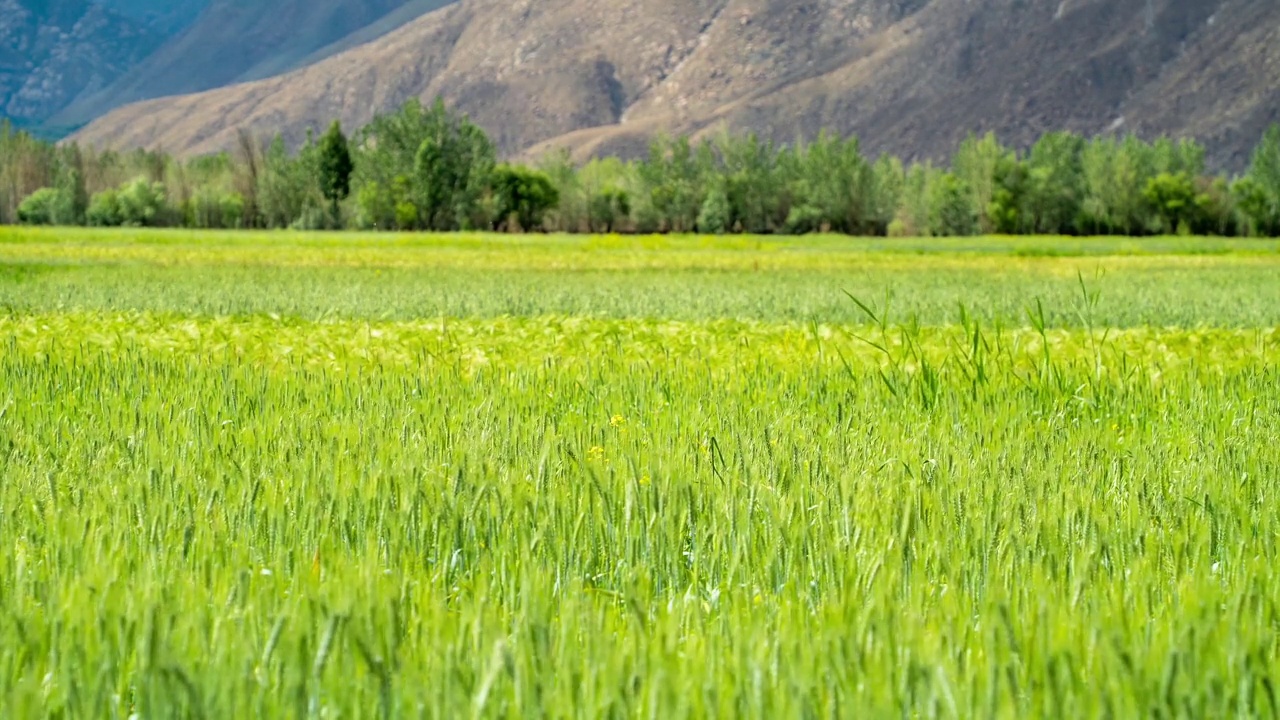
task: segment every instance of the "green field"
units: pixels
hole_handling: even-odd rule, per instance
[[[308,235],[3,230],[0,248],[0,717],[370,717],[959,717],[1276,717],[1280,710],[1280,246],[1276,242],[1043,238],[939,240]]]

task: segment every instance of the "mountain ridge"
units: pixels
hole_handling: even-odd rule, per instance
[[[197,94],[159,99],[119,109],[88,126],[76,139],[99,145],[159,147],[186,155],[229,148],[241,127],[260,136],[279,132],[292,144],[335,117],[353,128],[409,99],[441,96],[485,127],[508,156],[529,156],[564,146],[579,158],[603,154],[636,155],[656,133],[705,134],[749,130],[781,143],[825,129],[861,136],[867,149],[915,158],[944,157],[967,133],[992,131],[1023,147],[1048,130],[1193,135],[1206,142],[1213,166],[1239,168],[1267,123],[1280,121],[1280,7],[1270,0],[1067,0],[1053,3],[1018,0],[616,0],[604,3],[581,0],[463,0],[410,21],[390,33],[289,73]]]

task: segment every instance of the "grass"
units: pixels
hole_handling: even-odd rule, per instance
[[[0,716],[86,717],[1275,717],[1280,593],[1280,446],[1280,342],[1266,285],[1280,259],[1251,246],[1206,256],[1181,239],[1155,254],[1025,257],[1012,248],[959,251],[944,242],[920,255],[829,241],[770,251],[817,258],[809,265],[754,271],[755,241],[680,240],[667,249],[553,238],[516,242],[532,268],[506,267],[496,238],[400,240],[216,236],[173,263],[164,252],[173,235],[84,235],[0,241],[0,294],[12,309],[0,323]],[[411,263],[373,268],[357,258],[393,253],[407,243]],[[895,294],[888,309],[881,294],[843,295],[850,277]],[[622,276],[639,283],[599,302],[600,285]],[[141,251],[127,261],[108,257],[118,241]],[[512,309],[510,283],[534,295]],[[1071,273],[1092,261],[1102,275]],[[411,290],[429,299],[395,302]]]
[[[1105,298],[1092,321],[1109,327],[1272,327],[1280,324],[1280,245],[1270,241],[1169,238],[1142,241],[1129,239],[1009,238],[899,241],[846,239],[549,237],[316,235],[11,229],[0,232],[0,307],[19,314],[51,310],[132,311],[227,316],[274,314],[307,319],[413,320],[425,317],[482,317],[562,315],[608,318],[858,323],[866,319],[844,293],[890,302],[898,318],[936,326],[955,322],[960,308],[989,324],[1024,325],[1028,306],[1040,299],[1049,326],[1080,327],[1080,281]]]

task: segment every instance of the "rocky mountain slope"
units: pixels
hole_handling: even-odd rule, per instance
[[[0,115],[27,126],[77,127],[122,104],[161,96],[195,92],[278,74],[316,61],[378,37],[452,0],[121,0],[0,0]]]
[[[154,97],[201,91],[234,83],[267,77],[324,57],[324,48],[343,49],[340,43],[351,34],[363,31],[372,39],[382,33],[365,31],[372,25],[384,32],[442,4],[447,0],[250,0],[212,0],[190,27],[169,40],[109,87],[70,106],[53,120],[60,124],[75,126],[123,104]],[[382,21],[393,14],[391,25]]]
[[[94,0],[100,4],[118,14],[146,25],[164,37],[172,36],[189,26],[209,4],[211,0]]]
[[[287,74],[197,94],[145,102],[119,109],[84,129],[78,139],[105,145],[157,147],[194,154],[228,147],[241,126],[261,135],[281,132],[292,142],[336,116],[352,127],[413,97],[443,96],[489,130],[508,154],[533,153],[564,145],[578,154],[634,153],[656,132],[710,133],[749,128],[782,142],[826,128],[860,135],[870,151],[893,151],[910,157],[945,156],[967,132],[993,130],[1008,141],[1024,145],[1048,129],[1190,134],[1204,139],[1217,166],[1239,167],[1267,123],[1280,121],[1280,4],[1272,0],[607,0],[461,0],[375,40]]]
[[[83,0],[0,0],[0,115],[24,125],[37,125],[79,98],[103,89],[157,47],[162,39],[143,23],[129,19],[103,6]]]

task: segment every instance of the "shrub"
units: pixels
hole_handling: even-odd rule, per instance
[[[43,188],[36,191],[25,199],[18,208],[18,218],[21,223],[31,225],[71,225],[76,223],[72,196],[68,191],[51,188]]]
[[[587,209],[589,226],[592,231],[611,233],[629,216],[631,211],[630,196],[625,190],[614,188],[606,188],[590,197]]]
[[[93,195],[86,213],[86,221],[90,226],[99,227],[117,227],[123,224],[123,214],[118,192],[114,190],[108,190]]]
[[[190,202],[189,223],[192,227],[211,229],[235,229],[242,225],[244,213],[244,198],[237,193],[222,193],[206,188],[197,192]]]
[[[702,205],[697,220],[698,232],[713,234],[723,234],[729,231],[731,220],[731,206],[725,189],[718,184],[710,190]]]
[[[916,235],[912,230],[909,224],[901,218],[896,218],[889,222],[886,231],[887,236],[891,238],[906,238]]]
[[[1247,176],[1237,181],[1232,187],[1232,195],[1245,224],[1252,235],[1273,236],[1280,234],[1280,204],[1264,185],[1252,177]]]
[[[545,174],[518,166],[504,165],[494,171],[492,181],[496,225],[501,225],[514,219],[521,229],[528,231],[540,228],[544,215],[559,203],[559,193]]]
[[[930,226],[933,236],[970,236],[977,233],[979,225],[978,214],[972,202],[972,195],[967,185],[953,174],[945,173],[937,177],[929,190],[929,206]]]
[[[118,193],[118,199],[121,224],[129,226],[152,227],[169,224],[171,213],[166,203],[164,184],[140,178],[125,185]]]
[[[804,234],[819,231],[822,227],[825,219],[823,211],[819,208],[808,204],[793,206],[786,221],[786,230],[792,234]]]
[[[289,228],[294,230],[307,231],[328,230],[343,227],[342,209],[339,205],[339,214],[336,218],[332,213],[318,204],[308,201],[301,211],[298,217],[290,224]]]
[[[1189,234],[1191,225],[1196,222],[1199,208],[1197,201],[1197,193],[1192,179],[1184,173],[1160,173],[1148,181],[1143,191],[1143,198],[1159,223],[1159,231],[1168,234]]]

